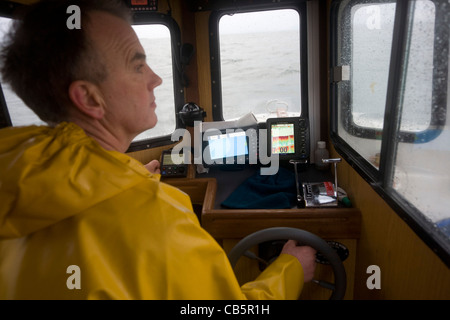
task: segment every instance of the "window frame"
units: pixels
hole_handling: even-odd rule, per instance
[[[307,35],[307,9],[306,2],[291,1],[287,1],[282,3],[264,3],[256,5],[251,5],[245,4],[232,6],[214,10],[211,13],[209,21],[210,66],[211,80],[212,115],[213,121],[224,121],[223,114],[222,92],[221,71],[220,48],[219,23],[221,18],[226,15],[232,15],[238,13],[249,13],[261,11],[288,9],[292,9],[298,12],[300,20],[300,86],[301,98],[301,117],[308,117],[309,112],[308,101],[308,67],[307,46],[308,42]]]
[[[0,82],[0,107],[1,105],[0,112],[0,128],[8,127],[12,127],[12,123],[11,119],[4,94],[2,86]]]
[[[403,93],[401,87],[404,80],[402,72],[405,59],[408,33],[409,5],[411,1],[396,1],[396,8],[387,89],[383,128],[375,138],[372,134],[362,135],[363,138],[381,139],[380,164],[378,170],[348,144],[344,139],[339,136],[338,127],[338,121],[343,120],[338,117],[339,99],[337,83],[330,79],[330,136],[336,151],[351,165],[411,228],[438,256],[446,265],[450,267],[450,242],[442,232],[432,223],[425,218],[421,211],[407,201],[391,186],[395,165],[395,157],[397,153],[397,144],[401,142],[418,143],[426,142],[436,137],[440,134],[439,130],[431,130],[431,134],[420,141],[423,136],[429,134],[428,129],[412,135],[404,134],[396,135],[399,130],[398,119],[401,115],[401,111],[398,105],[398,100]],[[330,67],[332,68],[338,65],[338,43],[339,9],[344,1],[339,0],[332,3],[331,7],[330,40]],[[437,92],[443,91],[447,98],[448,71],[448,64],[444,64],[445,74],[447,78],[447,82],[438,88],[433,80],[433,104],[435,101]],[[449,46],[448,39],[446,45],[447,49],[434,54],[433,61],[445,54],[446,62]],[[433,1],[436,5],[436,19],[435,26],[439,26],[440,15],[437,1]],[[441,129],[445,124],[445,119],[443,122],[435,121],[434,125]],[[386,3],[395,1],[374,0],[373,3]],[[442,99],[441,92],[439,96],[446,107],[446,99]],[[348,115],[348,110],[342,114]],[[357,0],[351,3],[357,3]]]

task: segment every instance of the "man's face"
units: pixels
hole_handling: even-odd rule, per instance
[[[93,12],[91,16],[91,23],[89,27],[90,38],[98,55],[106,67],[107,79],[98,85],[105,101],[106,114],[103,120],[105,125],[119,138],[133,139],[136,135],[155,126],[157,121],[154,89],[163,82],[160,77],[154,73],[146,63],[144,50],[131,26],[125,21],[112,15],[101,12]]]

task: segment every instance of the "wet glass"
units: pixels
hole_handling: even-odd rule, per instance
[[[440,231],[450,240],[450,198],[448,194],[450,190],[450,113],[447,109],[450,101],[449,96],[449,74],[448,67],[450,59],[448,48],[449,44],[449,26],[447,22],[450,16],[450,3],[441,5],[439,14],[433,1],[415,1],[410,4],[410,30],[408,40],[409,46],[403,67],[404,80],[402,86],[402,92],[398,107],[402,110],[400,120],[400,129],[419,130],[430,125],[431,116],[438,117],[443,126],[430,127],[426,136],[411,143],[407,143],[397,140],[394,174],[390,187],[397,192],[423,214],[425,219],[440,227]]]

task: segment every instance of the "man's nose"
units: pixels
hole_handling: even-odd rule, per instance
[[[150,77],[149,86],[149,90],[152,90],[162,84],[163,81],[161,77],[160,77],[150,68],[149,67],[150,71]]]

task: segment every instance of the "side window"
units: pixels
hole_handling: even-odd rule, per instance
[[[8,84],[1,82],[1,87],[5,101],[7,106],[10,119],[13,126],[18,126],[29,125],[33,124],[40,125],[45,124],[32,110],[28,108],[25,104],[11,89]],[[0,42],[4,38],[10,27],[13,19],[2,17],[0,17]]]
[[[339,134],[347,141],[351,141],[357,151],[378,170],[379,164],[378,160],[381,149],[381,138],[384,124],[394,24],[396,8],[396,3],[392,1],[350,1],[347,5],[341,7],[340,24],[345,27],[336,37],[337,41],[336,62],[333,73],[336,89],[338,125]],[[402,97],[403,116],[400,125],[399,136],[403,142],[424,142],[433,135],[433,130],[442,125],[441,108],[436,108],[432,101],[433,90],[437,89],[433,84],[432,78],[437,71],[434,66],[436,12],[434,1],[418,1],[414,6],[415,19],[410,22],[411,35],[407,43],[408,55],[405,62],[408,66],[406,77],[411,85],[414,78],[415,88]],[[367,143],[366,138],[372,139],[371,143]]]
[[[213,97],[213,116],[215,120],[225,120],[236,119],[252,111],[259,121],[279,115],[298,116],[308,107],[302,98],[308,92],[302,92],[302,78],[302,73],[307,71],[302,69],[301,41],[307,41],[301,37],[301,17],[298,10],[290,9],[280,9],[251,12],[221,12],[211,16],[210,26],[212,30],[211,51]]]
[[[450,172],[447,167],[450,159],[449,91],[449,29],[450,7],[447,1],[368,1],[355,0],[334,2],[332,9],[331,61],[333,74],[331,86],[331,134],[337,150],[351,161],[407,222],[445,259],[450,260],[450,199],[447,195],[450,182]]]
[[[172,42],[170,30],[167,26],[160,24],[148,24],[144,25],[132,25],[147,55],[147,63],[153,71],[161,77],[163,81],[161,85],[155,89],[155,94],[157,106],[156,111],[158,119],[157,125],[153,128],[142,133],[133,140],[138,141],[166,135],[173,133],[176,127],[175,113],[174,78],[172,67]]]
[[[159,138],[169,135],[174,131],[177,125],[175,113],[175,107],[183,102],[183,95],[181,85],[177,79],[179,79],[179,75],[175,73],[173,67],[175,58],[172,54],[172,49],[174,41],[180,42],[171,35],[175,33],[175,38],[180,35],[176,31],[172,32],[167,25],[161,23],[132,25],[146,52],[148,65],[163,79],[163,83],[155,89],[155,93],[157,105],[156,113],[158,117],[158,122],[155,127],[140,134],[133,141],[131,149],[136,150],[150,146],[144,140]],[[41,125],[45,123],[38,118],[32,110],[28,108],[20,98],[11,90],[7,84],[2,82],[1,86],[7,109],[7,114],[10,119],[4,119],[7,124],[11,123],[14,126],[18,126],[36,124]],[[9,29],[12,19],[8,18],[0,17],[0,42],[2,40]],[[158,19],[162,19],[159,15]]]

